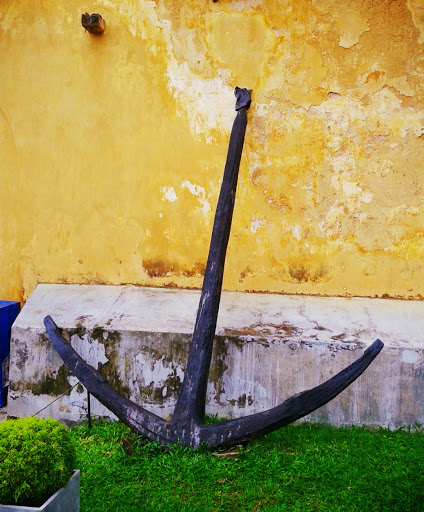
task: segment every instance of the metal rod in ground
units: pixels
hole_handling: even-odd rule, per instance
[[[87,412],[88,428],[91,429],[91,395],[89,391],[87,389]]]

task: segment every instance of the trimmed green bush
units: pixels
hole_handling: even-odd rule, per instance
[[[40,506],[55,492],[66,485],[74,469],[75,455],[75,445],[68,430],[56,420],[50,419],[38,419],[34,417],[24,418],[25,419],[8,420],[0,424],[0,503],[10,505]]]

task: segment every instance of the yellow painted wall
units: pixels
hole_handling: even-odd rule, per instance
[[[37,282],[136,284],[152,286],[200,287],[234,111],[234,86],[254,89],[224,281],[226,289],[329,295],[385,296],[419,298],[424,294],[424,0],[314,0],[122,0],[102,0],[85,3],[78,0],[2,0],[0,10],[0,299],[27,299]],[[99,12],[106,19],[106,31],[100,38],[84,32],[79,19],[83,12]]]

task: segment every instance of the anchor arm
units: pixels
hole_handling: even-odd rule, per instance
[[[383,348],[384,345],[378,338],[364,353],[361,357],[329,380],[311,389],[297,394],[286,400],[281,404],[269,410],[215,425],[201,427],[200,442],[206,442],[210,448],[239,444],[243,442],[272,432],[303,417],[329,402],[340,393],[362,374]]]
[[[64,362],[67,367],[80,381],[89,391],[95,397],[121,420],[125,424],[151,441],[158,441],[163,444],[171,442],[175,442],[179,439],[173,435],[168,422],[139,406],[130,400],[119,394],[105,379],[96,369],[86,363],[63,337],[58,327],[50,316],[46,316],[44,320],[45,327],[54,347]]]

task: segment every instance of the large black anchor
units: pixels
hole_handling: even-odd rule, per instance
[[[49,315],[44,320],[47,332],[55,348],[68,368],[97,399],[133,430],[150,440],[159,442],[164,445],[178,442],[195,448],[204,443],[212,448],[239,444],[250,439],[266,434],[295,421],[329,402],[360,376],[383,348],[383,343],[377,339],[359,359],[330,379],[314,388],[295,395],[270,410],[212,425],[205,425],[205,406],[206,392],[221,293],[226,252],[231,226],[239,168],[247,123],[247,113],[251,100],[251,90],[236,88],[236,115],[231,134],[223,179],[215,216],[208,257],[197,316],[181,392],[177,401],[172,419],[168,422],[119,394],[100,373],[82,359],[62,336],[61,332]]]

